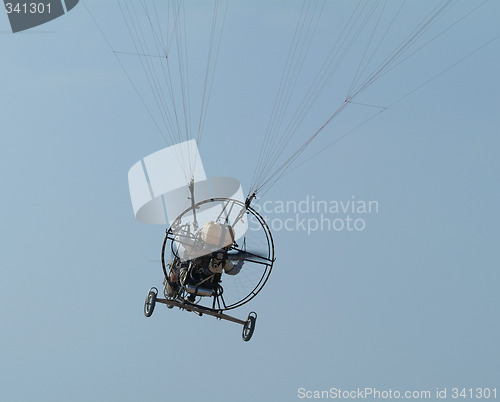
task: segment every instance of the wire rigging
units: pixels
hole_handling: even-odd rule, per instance
[[[396,22],[406,9],[407,0],[403,0],[391,9],[388,0],[360,0],[350,7],[345,24],[334,27],[338,32],[329,48],[324,48],[325,54],[313,73],[307,76],[303,73],[311,64],[311,54],[318,51],[315,47],[316,39],[322,32],[325,10],[329,3],[325,0],[303,0],[287,53],[257,159],[249,194],[264,194],[284,175],[307,162],[310,158],[298,165],[296,161],[329,124],[350,105],[376,109],[376,113],[336,139],[313,156],[334,145],[360,127],[499,37],[495,37],[387,106],[357,100],[359,96],[371,86],[473,13],[490,0],[485,0],[448,24],[441,30],[426,38],[429,31],[450,12],[457,0],[438,0],[431,9],[420,16],[414,26],[397,27]],[[208,17],[207,51],[205,55],[196,54],[196,60],[204,59],[198,92],[194,90],[192,71],[196,69],[190,51],[192,22],[188,18],[191,3],[183,0],[158,1],[152,0],[116,0],[133,49],[115,49],[83,0],[85,6],[97,28],[128,78],[156,128],[167,143],[179,143],[194,138],[200,146],[208,111],[228,8],[228,0],[213,0]],[[351,74],[348,80],[332,88],[340,99],[326,115],[321,125],[303,140],[295,138],[307,116],[326,89],[333,90],[330,86],[337,73],[346,69],[347,62]],[[125,67],[125,61],[136,61],[143,81],[132,79],[131,69]],[[189,161],[190,172],[185,172],[188,182],[195,170],[193,155],[178,155],[179,161]],[[404,28],[404,34],[395,31]]]
[[[487,0],[452,23],[436,35],[408,53],[417,42],[443,15],[449,11],[455,0],[443,0],[422,19],[393,49],[375,68],[368,68],[372,62],[375,54],[381,47],[383,41],[387,38],[397,16],[401,13],[404,3],[399,8],[393,16],[387,28],[381,35],[380,40],[375,40],[376,32],[380,30],[380,23],[386,2],[382,6],[382,10],[376,13],[374,5],[381,6],[381,2],[373,3],[369,8],[367,2],[359,3],[349,20],[353,23],[348,29],[343,31],[339,38],[341,45],[336,49],[332,49],[324,65],[328,66],[327,72],[324,76],[321,71],[316,77],[330,77],[338,66],[333,60],[340,62],[350,51],[367,26],[369,21],[373,22],[368,41],[363,52],[347,95],[344,100],[315,132],[282,163],[276,167],[278,157],[283,153],[284,147],[295,133],[304,111],[308,111],[314,99],[306,96],[295,114],[291,119],[286,131],[276,143],[280,146],[278,151],[268,148],[268,163],[259,165],[260,171],[256,171],[249,194],[265,191],[280,179],[310,144],[324,129],[335,118],[350,104],[356,104],[380,109],[375,116],[370,117],[367,121],[391,107],[394,103],[386,107],[363,103],[354,101],[359,95],[384,75],[433,41],[487,2]],[[312,86],[307,93],[317,95],[324,87],[326,80],[317,80],[322,84],[318,92],[315,92],[316,86]],[[331,145],[336,143],[354,130],[335,140]],[[339,59],[329,57],[333,54],[340,55]],[[368,50],[373,43],[374,49]],[[302,108],[303,103],[307,106]],[[354,128],[356,129],[365,122]]]
[[[158,1],[154,0],[116,0],[117,8],[129,39],[130,49],[116,49],[103,30],[89,8],[85,5],[94,23],[131,83],[136,93],[146,109],[151,120],[166,143],[175,144],[194,138],[199,145],[201,141],[214,80],[224,25],[228,6],[228,0],[213,0],[212,5],[211,20],[208,21],[207,50],[205,69],[201,69],[203,73],[203,85],[198,87],[192,86],[192,60],[199,60],[201,55],[190,52],[190,31],[198,30],[199,26],[193,26],[189,19],[195,6],[183,0]],[[191,171],[186,173],[186,179],[190,180],[196,167],[193,155],[178,155],[179,162],[187,161]],[[135,72],[137,68],[142,71],[142,75]]]

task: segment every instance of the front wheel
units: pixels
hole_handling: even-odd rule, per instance
[[[255,312],[251,312],[248,316],[246,323],[244,325],[242,333],[242,337],[244,341],[248,342],[251,338],[255,329],[255,326],[257,315]]]
[[[153,313],[155,307],[157,296],[157,292],[156,288],[151,288],[149,291],[144,304],[144,314],[146,317],[150,317]]]

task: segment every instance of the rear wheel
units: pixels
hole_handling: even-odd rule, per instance
[[[243,340],[247,342],[248,341],[250,340],[252,336],[255,329],[255,327],[257,315],[255,312],[251,312],[248,317],[246,322],[243,328],[242,335]]]
[[[155,307],[157,296],[157,289],[152,287],[149,291],[144,304],[144,314],[146,317],[150,317],[153,313]]]

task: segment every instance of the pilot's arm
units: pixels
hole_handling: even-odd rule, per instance
[[[226,262],[224,268],[225,273],[229,275],[237,275],[240,271],[243,265],[244,261],[245,260],[237,260],[234,264],[231,260],[226,260]]]

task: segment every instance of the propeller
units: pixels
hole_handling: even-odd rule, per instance
[[[269,259],[265,254],[264,252],[260,251],[254,251],[242,250],[233,248],[230,252],[228,252],[227,256],[229,260],[252,260],[259,259],[269,261]]]

